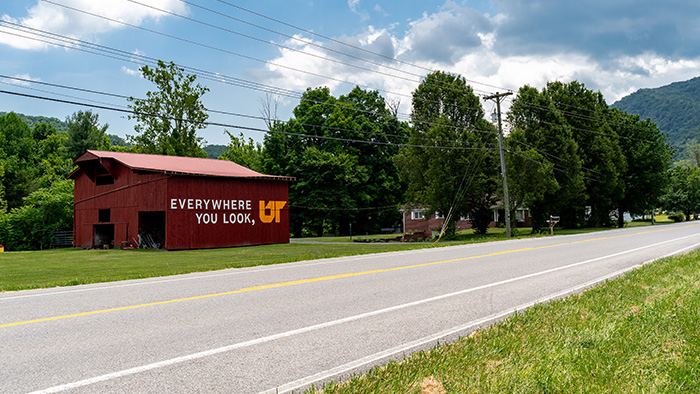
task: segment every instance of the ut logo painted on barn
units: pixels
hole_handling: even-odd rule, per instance
[[[266,202],[262,200],[259,203],[259,214],[260,220],[264,223],[273,223],[271,222],[279,223],[281,215],[280,212],[284,207],[286,205],[286,201],[272,201]]]

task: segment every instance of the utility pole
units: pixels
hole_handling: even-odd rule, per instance
[[[507,96],[512,95],[512,92],[501,93],[495,92],[497,93],[483,98],[486,100],[494,100],[497,105],[498,126],[499,136],[499,146],[501,167],[501,171],[503,183],[506,230],[506,235],[509,239],[512,235],[510,213],[510,205],[506,174],[506,169],[503,150],[503,139],[500,104],[502,99]]]

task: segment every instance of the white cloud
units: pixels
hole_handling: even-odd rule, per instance
[[[129,68],[125,66],[122,66],[121,70],[126,74],[132,76],[136,76],[140,77],[141,76],[141,72],[138,70]]]
[[[348,0],[348,6],[352,12],[360,16],[363,21],[367,20],[369,19],[369,15],[366,11],[362,11],[358,9],[359,4],[361,0]]]
[[[131,24],[140,25],[147,19],[157,20],[164,15],[159,11],[123,0],[98,1],[90,0],[62,0],[62,4],[70,8],[62,7],[49,3],[39,2],[28,10],[28,15],[23,17],[15,17],[6,14],[2,15],[2,20],[29,28],[36,29],[67,36],[84,39],[125,27],[124,25],[86,14],[91,13]],[[47,48],[47,43],[32,39],[33,35],[29,33],[19,31],[16,26],[9,26],[5,24],[0,26],[0,43],[24,50],[37,50]],[[176,0],[152,0],[148,3],[153,7],[180,14],[187,13],[187,8],[183,3]],[[75,11],[80,10],[87,13]]]
[[[628,6],[601,5],[599,9],[611,11],[601,19],[610,26],[600,26],[594,17],[595,9],[586,11],[585,23],[569,19],[574,31],[586,32],[600,41],[579,46],[581,40],[573,40],[571,45],[566,45],[565,37],[548,37],[548,33],[556,34],[559,29],[565,29],[565,23],[533,26],[525,21],[513,21],[519,15],[499,13],[492,16],[447,1],[439,11],[431,14],[426,13],[409,24],[406,31],[400,32],[368,26],[363,33],[340,39],[356,46],[415,64],[418,68],[377,57],[344,46],[320,42],[316,43],[378,62],[413,74],[426,75],[428,69],[449,71],[464,76],[479,94],[510,89],[515,91],[526,84],[540,89],[552,81],[568,82],[575,80],[584,83],[590,90],[601,91],[609,105],[639,88],[660,86],[700,75],[700,54],[688,52],[682,57],[672,47],[660,52],[652,44],[648,50],[627,50],[627,54],[619,50],[620,43],[606,43],[602,38],[612,30],[618,36],[641,37],[655,34],[646,26],[640,26],[637,32],[629,20],[646,20],[649,16],[627,15]],[[400,112],[410,112],[411,94],[418,84],[418,77],[352,59],[344,61],[396,76],[390,77],[282,50],[272,62],[287,65],[317,74],[313,76],[269,65],[274,74],[264,82],[301,92],[308,87],[329,86],[335,96],[346,93],[353,87],[318,76],[328,76],[377,89],[386,99],[401,100]],[[523,42],[517,34],[524,34],[532,40],[524,45],[530,50],[512,45]],[[325,53],[320,49],[305,45],[297,45],[306,52]],[[352,10],[358,8],[359,0],[348,0]],[[550,0],[533,3],[534,8],[546,6]],[[593,7],[600,3],[596,0],[587,0],[586,4]],[[518,25],[527,31],[512,30],[512,25]],[[499,4],[510,4],[511,0],[503,0]],[[525,14],[530,15],[535,12],[532,8]],[[527,3],[521,3],[520,8],[528,7]],[[581,13],[586,9],[577,6]],[[324,54],[338,58],[336,54]]]

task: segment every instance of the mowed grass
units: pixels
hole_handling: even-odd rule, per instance
[[[297,243],[230,248],[181,251],[132,250],[83,250],[71,248],[24,252],[7,252],[0,254],[0,291],[6,291],[63,286],[173,275],[186,273],[284,263],[297,261],[403,250],[468,243],[475,243],[506,240],[505,229],[493,228],[485,235],[475,235],[472,230],[459,231],[456,240],[433,245],[433,241],[398,243],[354,243],[355,237],[324,237],[299,239],[317,243],[303,244]],[[556,229],[554,235],[574,234],[602,230],[598,229],[580,229],[566,230]],[[519,228],[514,235],[518,238],[548,236],[540,234],[532,235],[529,228]],[[369,235],[369,239],[395,238],[395,235]]]
[[[423,248],[429,245],[397,244],[349,244],[345,245],[279,244],[232,248],[177,251],[149,250],[84,250],[71,248],[24,252],[6,252],[0,254],[0,291],[5,291],[73,285],[172,275],[187,273],[283,263],[306,260]]]
[[[323,394],[358,393],[410,393],[414,394],[471,393],[700,393],[700,251],[688,255],[660,260],[582,293],[557,301],[538,305],[451,344],[439,346],[429,351],[417,353],[401,362],[394,362],[343,383],[333,383],[324,388]],[[307,393],[320,393],[311,388]]]

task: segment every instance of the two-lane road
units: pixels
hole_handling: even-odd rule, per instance
[[[242,393],[285,392],[331,378],[344,377],[419,349],[433,348],[436,342],[455,338],[529,305],[575,292],[657,258],[700,247],[700,224],[681,224],[617,230],[582,235],[549,237],[332,259],[141,280],[29,291],[0,293],[0,392],[131,392],[167,393],[204,392]]]

